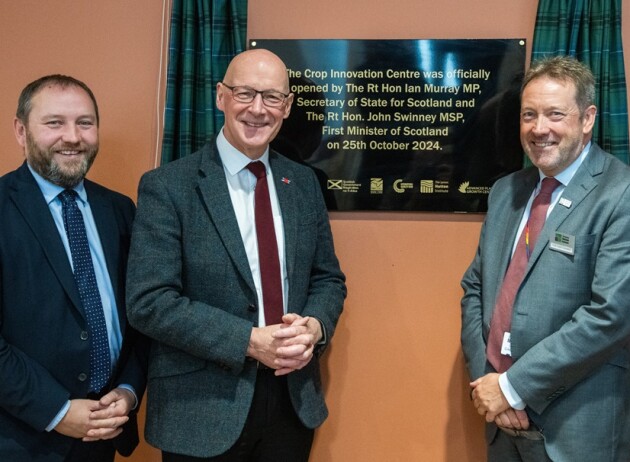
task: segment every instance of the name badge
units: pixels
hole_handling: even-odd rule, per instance
[[[550,244],[550,249],[566,254],[570,255],[574,255],[575,240],[575,236],[562,233],[555,231],[553,239]]]
[[[501,349],[501,353],[502,355],[511,356],[511,336],[510,332],[505,332],[503,338]]]

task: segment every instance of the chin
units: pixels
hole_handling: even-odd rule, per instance
[[[260,150],[261,152],[265,152],[264,151],[270,142],[270,140],[268,137],[260,138],[256,137],[255,139],[248,139],[243,145],[247,150],[252,151]]]

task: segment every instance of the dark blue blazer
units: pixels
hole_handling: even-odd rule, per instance
[[[74,441],[54,431],[46,433],[45,429],[68,399],[87,398],[89,381],[89,341],[82,339],[82,332],[87,331],[87,324],[66,252],[46,202],[26,163],[0,179],[0,461],[62,461]],[[131,227],[135,211],[134,203],[127,197],[85,179],[85,186],[104,251],[116,299],[123,338],[121,354],[108,389],[121,383],[131,384],[141,397],[145,386],[146,354],[139,345],[145,340],[136,341],[140,336],[127,325],[125,311],[125,274]],[[136,418],[132,416],[121,435],[112,442],[121,453],[129,455],[138,443]]]

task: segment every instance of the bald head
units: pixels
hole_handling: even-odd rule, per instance
[[[268,50],[262,49],[251,49],[243,52],[237,55],[230,63],[224,77],[223,81],[233,86],[247,85],[246,81],[256,77],[258,83],[257,87],[265,89],[274,89],[283,93],[289,93],[289,81],[286,67],[283,61],[275,54]]]
[[[216,102],[218,110],[223,111],[225,121],[222,131],[227,141],[239,151],[252,159],[259,159],[280,130],[283,120],[289,117],[293,96],[289,91],[289,82],[286,66],[278,56],[268,50],[254,49],[239,54],[231,62],[226,72],[223,82],[218,82]]]

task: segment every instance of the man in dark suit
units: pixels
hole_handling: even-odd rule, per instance
[[[487,422],[488,461],[620,462],[630,460],[630,168],[590,141],[596,114],[594,77],[588,68],[572,58],[555,57],[534,64],[525,76],[521,94],[520,134],[523,147],[534,166],[502,178],[493,186],[476,256],[463,278],[462,323],[462,344],[471,378],[473,404]]]
[[[197,152],[144,175],[139,188],[138,209],[131,246],[128,279],[128,313],[131,324],[154,340],[149,367],[146,440],[163,450],[163,461],[307,461],[315,429],[327,416],[321,384],[318,356],[333,336],[346,293],[345,280],[335,255],[328,217],[318,182],[311,169],[278,155],[268,147],[290,110],[292,101],[285,64],[270,51],[259,49],[240,53],[229,66],[223,81],[217,84],[217,107],[225,113],[225,124],[219,135]]]
[[[0,460],[13,462],[114,461],[115,449],[128,456],[139,442],[134,412],[145,385],[146,361],[136,343],[136,335],[126,324],[124,293],[126,264],[134,207],[131,199],[84,179],[98,151],[98,110],[94,95],[84,83],[68,76],[50,75],[32,82],[20,94],[14,128],[17,141],[23,147],[26,161],[22,166],[0,178],[0,215],[2,226],[0,237]],[[62,197],[71,197],[73,222],[70,229],[83,230],[81,239],[67,235],[66,210]],[[89,280],[81,280],[81,274],[89,274]],[[73,246],[80,241],[81,253]],[[95,338],[102,342],[97,349]]]

